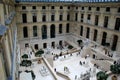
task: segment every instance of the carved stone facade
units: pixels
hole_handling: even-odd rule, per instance
[[[92,42],[95,35],[96,37],[95,42],[99,44],[105,45],[106,43],[110,43],[109,49],[110,48],[113,50],[120,51],[120,47],[119,49],[120,43],[120,27],[116,29],[115,28],[117,20],[117,18],[119,23],[120,15],[120,10],[119,12],[120,7],[120,3],[31,3],[21,3],[23,2],[16,4],[17,19],[18,33],[18,39],[20,43],[23,48],[26,43],[34,47],[35,44],[38,44],[39,48],[43,48],[43,44],[46,43],[49,47],[53,41],[55,44],[59,44],[59,41],[62,40],[63,42],[66,41],[75,40],[71,42],[78,44],[75,42],[81,37],[90,39]],[[45,25],[47,26],[47,37],[46,39],[42,39],[42,26]],[[51,28],[50,27],[53,23],[55,26],[55,38],[50,38],[50,32]],[[23,33],[23,27],[27,27],[28,31],[28,37],[26,38],[24,38]],[[35,37],[33,37],[33,26],[37,26],[37,34],[39,34]],[[23,23],[22,16],[22,14],[26,14],[27,22],[25,23]],[[69,24],[70,26],[69,31],[70,29],[69,33],[66,33],[66,25]],[[59,25],[62,24],[62,33],[59,33]],[[37,18],[36,17],[36,22],[33,22],[33,14],[35,14]],[[43,21],[42,19],[44,14],[45,16],[46,14],[46,21]],[[80,35],[81,26],[83,26],[82,35]],[[54,16],[54,21],[51,20],[52,16],[53,14]],[[60,20],[60,15],[62,15],[63,20]],[[68,15],[69,13],[69,16],[70,20],[67,20]],[[26,9],[22,9],[22,7],[26,7]],[[74,38],[76,39],[68,39],[70,38]],[[97,31],[95,34],[95,30]],[[75,38],[75,35],[76,36],[78,37]],[[35,7],[35,9],[32,8]]]

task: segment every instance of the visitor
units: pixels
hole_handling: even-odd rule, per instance
[[[82,63],[85,64],[85,61]]]
[[[80,65],[82,65],[82,62],[80,60]]]
[[[65,54],[64,57],[65,58],[66,58]]]
[[[32,55],[32,52],[29,53]]]
[[[55,73],[56,72],[56,68],[54,68]]]
[[[79,53],[80,55],[80,50]]]
[[[77,75],[75,75],[75,80],[77,79]]]
[[[72,56],[72,53],[69,55]]]
[[[85,59],[87,59],[87,56],[85,56]]]
[[[60,56],[62,56],[62,52],[60,52]]]

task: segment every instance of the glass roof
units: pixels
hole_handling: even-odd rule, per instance
[[[16,2],[120,2],[119,0],[16,0]]]

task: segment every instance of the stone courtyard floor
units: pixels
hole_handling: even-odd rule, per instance
[[[83,55],[84,53],[82,50],[79,55],[78,53],[80,52],[78,52],[72,53],[72,56],[70,56],[70,54],[63,56],[62,56],[57,59],[53,60],[53,70],[55,69],[57,70],[53,72],[59,72],[69,77],[70,79],[71,80],[82,80],[81,77],[81,75],[88,73],[90,74],[90,80],[97,80],[96,77],[96,73],[100,71],[101,71],[101,70],[93,66],[95,65],[91,63],[91,59],[93,58],[87,57],[87,59],[81,57],[82,53]],[[39,64],[39,65],[36,63],[34,63],[34,67],[30,68],[29,69],[33,70],[36,76],[36,79],[34,80],[55,80],[47,67],[43,64]],[[54,54],[52,55],[59,54],[61,52],[66,52],[69,50],[66,48],[62,49],[64,50],[56,49],[48,48],[50,49],[45,49],[45,54],[48,50],[50,53],[50,54]],[[26,49],[28,50],[23,50],[22,54],[23,53],[27,53],[30,57],[30,59],[34,59],[36,58],[33,54],[31,55],[28,53],[33,50],[29,49]],[[42,73],[41,74],[40,69],[42,72],[43,65],[45,68],[47,69],[45,69],[47,73],[46,72],[43,76]],[[57,76],[58,80],[67,80],[61,77],[62,76]],[[20,67],[21,72],[23,69],[27,69],[25,68]],[[82,65],[80,65],[80,61],[82,62]],[[65,70],[65,67],[67,67],[67,70]],[[109,77],[108,80],[111,80]],[[84,61],[85,63],[84,65],[83,63]]]

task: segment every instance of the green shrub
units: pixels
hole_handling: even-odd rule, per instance
[[[21,61],[21,64],[19,65],[23,66],[27,66],[25,67],[31,66],[32,62],[29,60],[25,60]]]
[[[120,65],[118,64],[113,64],[115,65],[111,65],[110,68],[111,72],[114,74],[120,74]]]
[[[102,71],[101,71],[97,73],[97,80],[107,80],[108,75],[104,72]]]
[[[72,49],[73,47],[74,46],[70,45],[69,44],[68,49]]]
[[[39,57],[45,52],[41,49],[35,53],[36,58],[37,57]]]
[[[22,55],[23,60],[24,59],[27,59],[29,57],[27,56],[29,55],[26,54]]]

